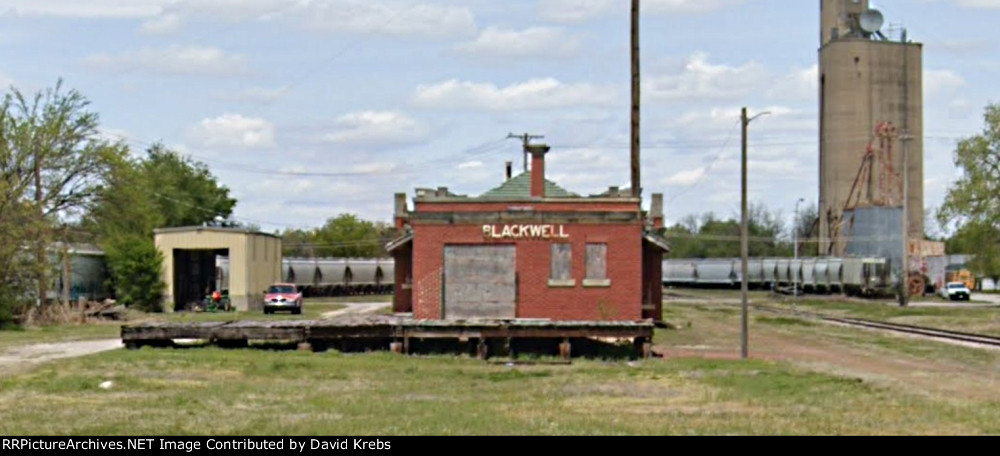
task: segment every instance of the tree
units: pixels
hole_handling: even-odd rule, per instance
[[[944,203],[938,212],[938,219],[942,226],[958,226],[958,232],[950,246],[973,252],[977,255],[970,265],[973,269],[991,275],[996,274],[1000,268],[1000,220],[1000,204],[996,204],[1000,193],[1000,105],[992,104],[986,107],[984,117],[985,125],[982,133],[959,141],[954,156],[954,162],[963,174],[948,190]]]
[[[7,194],[8,182],[0,179],[0,329],[15,322],[15,318],[31,304],[30,291],[36,280],[35,259],[25,248],[27,239],[39,229],[35,226],[39,221],[31,205],[17,199],[12,199]]]
[[[973,221],[965,224],[945,243],[948,252],[974,255],[968,266],[978,274],[995,279],[1000,278],[1000,245],[997,241],[1000,237],[1000,229],[991,225]]]
[[[688,215],[675,225],[665,229],[664,235],[670,239],[673,247],[671,256],[677,258],[733,258],[741,256],[740,236],[741,232],[738,216],[725,220],[720,219],[713,213],[707,213],[700,216]],[[761,203],[749,205],[748,211],[749,257],[772,256],[788,256],[792,255],[791,244],[783,239],[784,229],[779,212],[771,212]]]
[[[28,97],[15,88],[5,95],[0,106],[0,181],[4,181],[1,205],[16,209],[11,213],[26,222],[28,213],[34,214],[32,223],[24,223],[18,239],[10,239],[19,256],[27,246],[33,247],[35,255],[33,268],[37,292],[35,296],[41,303],[46,301],[50,271],[47,251],[53,235],[53,226],[79,215],[79,211],[94,197],[95,191],[106,175],[110,157],[120,154],[121,146],[102,139],[98,133],[98,115],[88,110],[89,101],[76,91],[63,92],[61,79],[54,87]],[[7,281],[9,277],[0,277],[0,281]]]
[[[165,219],[155,200],[152,184],[143,171],[142,164],[126,156],[121,156],[115,163],[107,184],[99,190],[99,197],[92,206],[88,214],[87,225],[90,230],[97,234],[98,244],[104,251],[110,277],[110,285],[119,301],[126,305],[149,311],[160,310],[164,287],[160,277],[162,259],[156,250],[153,240],[153,230],[162,225]]]
[[[816,203],[811,203],[805,207],[800,209],[797,220],[792,228],[796,233],[796,237],[798,245],[798,254],[803,257],[818,256],[819,249],[818,242],[818,228],[819,210]]]
[[[316,247],[316,255],[322,257],[373,257],[378,256],[380,250],[379,241],[379,232],[375,223],[360,219],[354,214],[342,214],[334,218],[329,219],[324,226],[315,231],[314,240]]]
[[[162,144],[154,144],[147,152],[147,157],[139,164],[142,173],[148,181],[150,191],[163,218],[161,227],[173,227],[199,225],[217,217],[228,218],[236,204],[236,200],[230,197],[228,188],[220,184],[205,164],[191,160],[167,149]]]
[[[149,311],[160,311],[164,285],[160,279],[163,259],[155,247],[153,237],[155,228],[197,225],[211,221],[218,217],[229,218],[236,201],[229,197],[227,187],[220,185],[204,164],[183,157],[159,144],[155,144],[148,150],[145,159],[133,159],[123,155],[115,158],[107,183],[99,189],[99,196],[89,210],[87,226],[98,235],[98,243],[105,252],[117,298],[126,305]]]
[[[282,235],[284,256],[312,257],[342,257],[371,258],[388,256],[384,246],[397,236],[396,230],[391,224],[364,220],[353,214],[342,214],[328,220],[322,227],[311,230],[286,230]]]

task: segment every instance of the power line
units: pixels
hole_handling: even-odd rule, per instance
[[[722,158],[726,149],[734,136],[736,128],[734,128],[740,124],[738,123],[731,129],[724,143],[719,147],[718,152],[702,174],[694,183],[678,193],[672,196],[668,202],[668,206],[672,204],[676,199],[686,194],[701,184],[707,177],[715,166]]]
[[[207,207],[198,205],[171,197],[157,192],[152,192],[156,197],[177,203],[200,211],[207,214],[217,215],[217,211]],[[230,215],[230,218],[236,220],[240,220],[257,224],[263,224],[286,227],[287,228],[312,228],[299,225],[293,225],[271,221],[240,217]]]

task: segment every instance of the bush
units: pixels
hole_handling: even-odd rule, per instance
[[[165,285],[162,281],[160,274],[163,262],[163,258],[151,239],[137,236],[128,236],[115,239],[103,245],[111,276],[111,286],[115,290],[118,301],[128,307],[148,312],[162,312],[162,302]]]

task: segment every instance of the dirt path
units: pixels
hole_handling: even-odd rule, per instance
[[[87,355],[122,348],[123,344],[120,339],[105,339],[99,340],[36,344],[11,347],[0,352],[0,374],[13,372],[52,360]]]
[[[380,302],[371,302],[367,303],[345,303],[345,308],[323,313],[321,318],[327,320],[336,318],[344,315],[365,314],[369,314],[374,313],[391,305],[390,303]]]

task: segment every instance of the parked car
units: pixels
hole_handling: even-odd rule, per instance
[[[971,292],[965,284],[961,282],[948,282],[941,290],[941,294],[943,298],[951,300],[963,300],[967,301],[970,300]]]
[[[278,283],[271,286],[265,291],[264,308],[264,314],[270,314],[279,311],[289,311],[294,314],[301,314],[303,305],[303,299],[302,294],[297,288],[295,284],[287,283]]]

